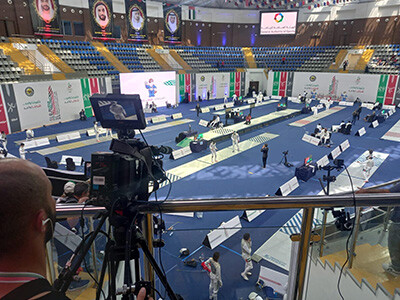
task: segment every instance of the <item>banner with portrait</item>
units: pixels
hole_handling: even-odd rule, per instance
[[[128,32],[128,40],[135,41],[148,41],[147,32],[147,17],[146,4],[141,0],[125,0],[126,10],[126,16]]]
[[[89,7],[91,15],[92,23],[92,34],[94,38],[113,38],[113,17],[112,0],[96,0],[92,1],[89,1]]]
[[[43,34],[58,35],[62,35],[63,33],[61,29],[61,20],[59,12],[59,0],[30,0],[29,2],[33,29],[35,33],[40,35]]]
[[[182,39],[182,12],[181,7],[177,6],[171,6],[165,5],[164,8],[164,41],[170,43],[180,43]]]

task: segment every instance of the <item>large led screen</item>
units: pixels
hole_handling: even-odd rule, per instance
[[[139,94],[142,101],[143,107],[146,107],[146,103],[151,104],[153,101],[158,107],[165,106],[167,101],[170,104],[176,104],[176,76],[175,72],[147,72],[143,73],[120,73],[120,84],[121,94]]]
[[[260,35],[296,35],[297,19],[298,12],[296,11],[292,11],[288,12],[260,12]]]

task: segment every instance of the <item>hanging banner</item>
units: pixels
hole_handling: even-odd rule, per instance
[[[286,89],[286,96],[291,97],[293,96],[293,86],[294,76],[294,72],[288,72],[287,78]]]
[[[272,95],[274,96],[278,96],[280,84],[280,72],[274,72],[273,77],[273,78]]]
[[[63,35],[61,28],[61,21],[59,11],[59,0],[29,0],[32,24],[34,32],[39,35]]]
[[[128,24],[127,29],[128,27],[128,40],[135,41],[148,41],[147,32],[147,17],[146,4],[141,0],[125,0],[126,12],[126,19]]]
[[[89,79],[87,78],[82,78],[84,79],[80,79],[81,83],[82,92],[84,107],[85,113],[87,117],[91,117],[93,116],[93,112],[90,100],[91,93],[90,92]]]
[[[376,102],[384,103],[384,99],[386,90],[386,87],[388,79],[388,75],[380,75],[379,85],[378,87],[376,99]]]
[[[396,85],[398,80],[398,76],[396,75],[390,75],[388,80],[387,85],[384,103],[386,105],[392,105],[394,101],[394,97],[396,89]]]
[[[9,131],[12,132],[21,131],[21,127],[19,114],[19,110],[17,106],[16,98],[14,90],[14,85],[12,84],[5,84],[7,85],[2,85],[1,87],[3,102],[6,108],[7,115],[9,122]]]
[[[164,41],[170,43],[181,43],[182,29],[181,23],[182,19],[182,12],[181,7],[177,6],[172,7],[171,5],[166,4],[164,7]]]
[[[246,76],[246,72],[240,72],[241,76],[240,74],[241,78],[241,95],[245,95],[246,94],[245,90]]]
[[[395,103],[393,103],[397,106],[399,103],[400,105],[400,76],[398,76],[398,80],[397,87],[395,95]]]
[[[113,19],[112,0],[97,0],[93,1],[89,1],[89,9],[91,13],[92,25],[92,34],[94,38],[113,38]]]
[[[6,107],[4,103],[0,92],[0,132],[4,131],[6,135],[7,133],[8,135],[9,131],[8,124],[6,114]]]
[[[285,97],[286,90],[287,76],[287,72],[281,72],[279,88],[279,96],[284,97]]]

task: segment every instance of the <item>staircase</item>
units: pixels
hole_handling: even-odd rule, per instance
[[[40,53],[46,58],[62,72],[65,73],[74,73],[75,71],[67,64],[63,61],[52,51],[45,45],[37,45],[38,48],[37,48]]]
[[[383,289],[392,296],[394,296],[396,292],[396,288],[400,288],[400,277],[394,277],[383,270],[382,264],[389,262],[389,256],[388,249],[378,244],[374,245],[366,244],[356,246],[356,255],[354,259],[352,268],[346,270],[360,285],[364,282],[369,284],[374,290],[378,289]],[[342,266],[346,259],[346,251],[345,250],[321,257],[321,262],[325,265],[328,261],[331,266],[339,265]]]
[[[35,64],[31,61],[26,56],[22,54],[20,50],[14,48],[12,44],[13,43],[0,43],[0,49],[2,49],[4,54],[10,56],[11,59],[18,64],[19,67],[24,70],[25,75],[40,75],[45,74],[38,68],[37,68]]]
[[[171,49],[170,48],[169,53],[175,60],[176,61],[180,64],[185,71],[190,70],[192,70],[191,66],[184,61],[183,59],[175,50]]]
[[[257,65],[252,52],[250,47],[245,47],[243,48],[242,49],[243,53],[249,68],[257,68]]]
[[[130,73],[130,70],[113,55],[101,42],[93,41],[92,40],[92,45],[99,51],[101,55],[107,59],[115,68],[115,69],[121,73]]]
[[[333,65],[333,62],[329,68],[329,70],[331,70],[338,71],[342,63],[347,55],[348,51],[343,49],[339,51],[335,59],[335,63]]]
[[[164,49],[160,46],[153,46],[153,48],[152,49],[148,49],[146,50],[149,55],[160,65],[163,70],[172,70],[172,69],[169,65],[156,51],[156,49]]]
[[[373,56],[375,50],[371,49],[366,49],[368,50],[364,50],[364,52],[358,62],[354,69],[354,70],[363,71],[365,70],[365,68]]]

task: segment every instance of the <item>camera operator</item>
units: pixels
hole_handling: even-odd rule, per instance
[[[45,296],[51,299],[69,299],[53,290],[46,278],[46,243],[52,238],[55,221],[55,203],[51,196],[52,185],[40,167],[28,161],[19,159],[5,159],[0,161],[0,196],[0,216],[1,220],[0,227],[0,298],[5,299],[40,299]]]
[[[46,243],[52,239],[56,219],[55,203],[51,195],[52,187],[50,182],[40,167],[28,161],[19,159],[2,159],[0,163],[0,206],[0,219],[0,296],[1,300],[50,299],[70,299],[64,295],[54,290],[46,279]],[[143,287],[139,293],[137,300],[146,300],[146,291]]]
[[[263,153],[262,156],[263,168],[266,168],[266,164],[268,156],[268,150],[269,152],[268,144],[264,144],[262,147],[261,152]]]

